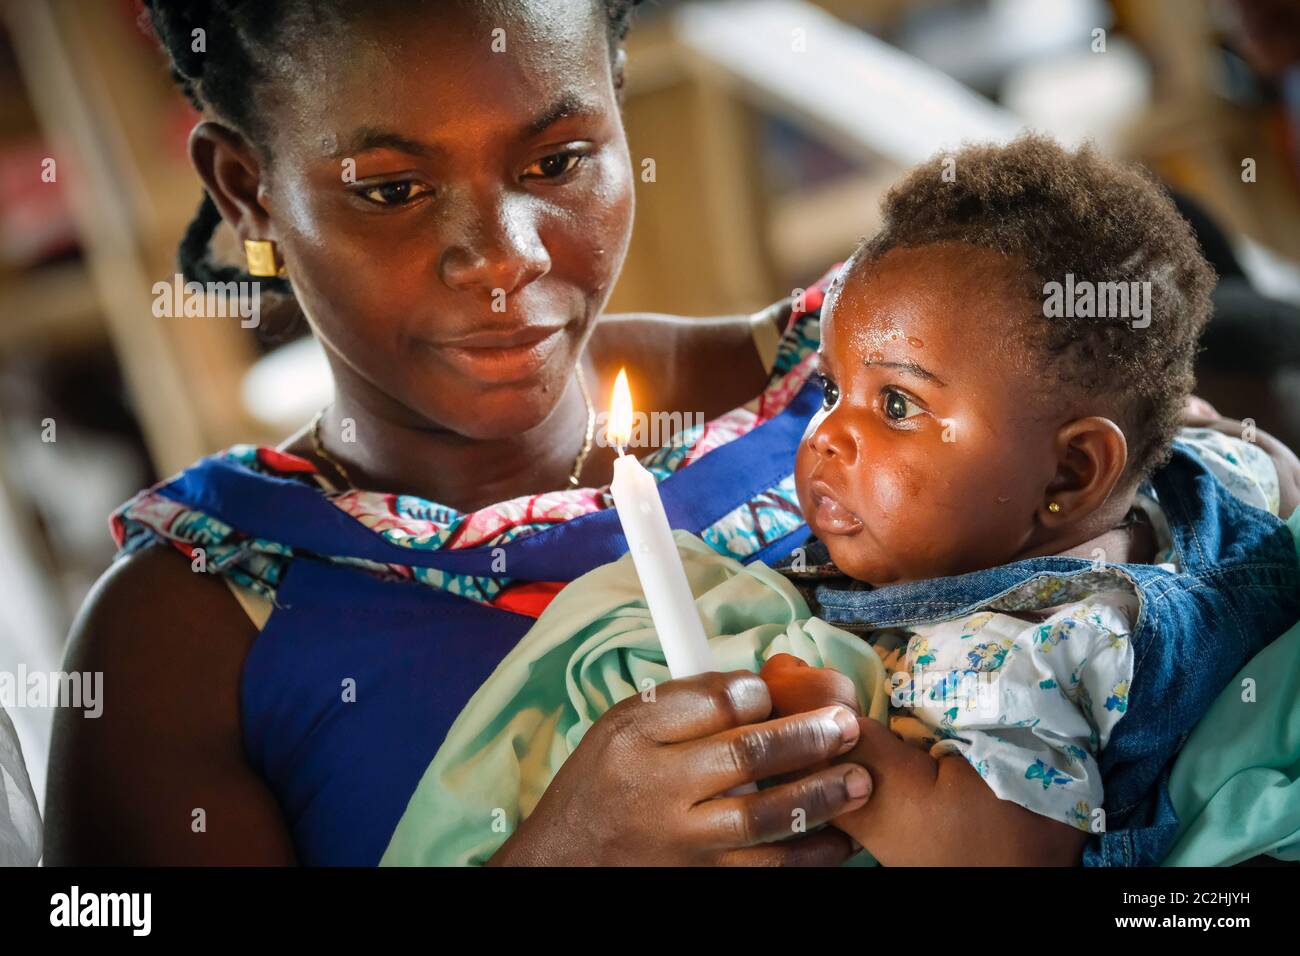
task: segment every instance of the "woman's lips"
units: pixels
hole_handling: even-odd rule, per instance
[[[847,508],[833,495],[832,490],[824,481],[813,481],[810,487],[813,507],[813,512],[808,517],[809,523],[815,532],[842,535],[855,533],[863,528],[861,520]]]
[[[505,384],[528,378],[544,365],[561,341],[562,325],[533,330],[521,330],[500,336],[480,335],[439,346],[438,350],[448,362],[459,369],[465,376],[490,384]]]

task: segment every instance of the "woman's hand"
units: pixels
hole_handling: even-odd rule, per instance
[[[1300,461],[1295,452],[1271,435],[1254,427],[1247,429],[1244,422],[1222,416],[1211,404],[1196,396],[1189,396],[1184,405],[1181,421],[1182,427],[1202,427],[1216,430],[1235,438],[1244,439],[1249,435],[1249,439],[1271,458],[1277,471],[1279,486],[1279,516],[1285,521],[1300,504]]]
[[[853,748],[860,734],[857,718],[847,709],[835,706],[768,721],[773,706],[765,683],[755,674],[743,672],[710,673],[657,686],[654,701],[634,696],[617,704],[593,725],[547,789],[535,810],[491,860],[491,865],[838,865],[850,856],[853,848],[847,836],[830,828],[797,836],[866,803],[872,789],[869,775],[861,766],[821,766]],[[815,766],[822,769],[758,793],[717,797],[739,786]]]
[[[1206,427],[1225,419],[1207,400],[1190,394],[1185,400],[1180,422],[1183,427]]]

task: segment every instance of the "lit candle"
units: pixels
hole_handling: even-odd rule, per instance
[[[654,478],[633,455],[625,454],[623,449],[632,436],[633,408],[625,370],[620,370],[615,383],[607,435],[618,450],[610,489],[671,677],[679,678],[716,670],[708,643]]]

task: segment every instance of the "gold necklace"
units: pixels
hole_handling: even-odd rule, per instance
[[[576,458],[568,479],[569,487],[579,487],[580,475],[593,443],[596,414],[587,389],[580,364],[577,369],[577,379],[586,409],[586,422],[583,444]],[[329,463],[343,480],[349,491],[356,489],[345,467],[325,449],[321,436],[321,426],[325,409],[321,409],[315,416],[311,425],[311,438],[314,452],[320,458]]]
[[[596,414],[586,386],[580,361],[577,367],[577,380],[584,400],[587,416],[583,445],[576,459],[568,480],[570,487],[579,487],[579,477],[588,455],[592,447]]]
[[[321,409],[316,413],[311,426],[311,436],[313,448],[316,455],[330,464],[342,479],[348,490],[355,490],[355,486],[352,482],[346,469],[341,463],[325,450],[320,433],[321,425],[325,409]]]

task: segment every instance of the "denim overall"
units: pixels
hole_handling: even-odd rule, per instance
[[[1088,841],[1084,865],[1135,866],[1159,864],[1172,844],[1179,824],[1168,790],[1169,771],[1177,751],[1228,681],[1254,655],[1300,619],[1300,566],[1295,542],[1283,520],[1239,500],[1207,470],[1192,450],[1176,442],[1171,460],[1150,482],[1169,522],[1179,572],[1145,564],[1109,565],[1105,570],[1128,579],[1139,597],[1139,612],[1132,636],[1134,667],[1127,712],[1117,724],[1099,760],[1104,786],[1105,830]],[[841,577],[805,589],[815,615],[855,632],[932,623],[963,617],[1020,592],[1098,572],[1090,560],[1055,556],[1034,558],[963,575],[875,588]],[[810,564],[827,553],[816,541],[807,553]]]

